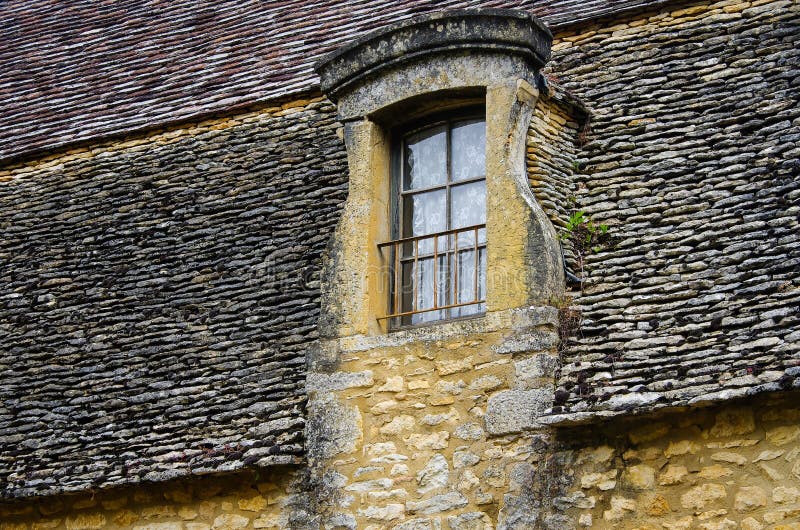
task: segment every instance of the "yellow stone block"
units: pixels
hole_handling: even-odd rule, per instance
[[[709,483],[694,487],[689,490],[680,497],[681,504],[684,508],[699,511],[709,505],[727,497],[727,492],[725,486],[713,483]]]

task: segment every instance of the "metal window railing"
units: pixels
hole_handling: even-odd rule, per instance
[[[452,317],[454,312],[462,313],[456,309],[485,303],[486,236],[485,223],[421,236],[409,237],[379,244],[390,277],[391,291],[388,314],[378,319],[397,319],[397,323],[410,323],[408,317],[425,313],[441,312],[434,317],[425,320],[438,320]]]

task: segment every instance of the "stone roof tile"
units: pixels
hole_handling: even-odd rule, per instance
[[[0,161],[29,156],[36,152],[216,112],[225,111],[308,90],[319,82],[311,67],[324,54],[380,26],[427,12],[464,7],[503,7],[529,10],[554,27],[661,2],[652,0],[550,0],[430,1],[389,0],[377,2],[326,0],[315,2],[304,0],[263,2],[254,0],[212,2],[124,0],[107,4],[84,0],[55,4],[46,0],[13,0],[0,3],[0,73]]]

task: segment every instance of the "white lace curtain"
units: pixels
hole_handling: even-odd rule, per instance
[[[422,236],[486,223],[485,167],[485,120],[463,120],[432,127],[408,136],[405,140],[403,157],[403,237]],[[403,258],[407,258],[417,252],[416,264],[411,260],[405,261],[403,273],[403,311],[422,310],[440,306],[467,303],[484,298],[486,269],[485,230],[477,231],[477,246],[475,231],[420,239],[417,245],[409,245],[404,248]],[[415,314],[409,319],[412,324],[472,314],[485,310],[478,304]],[[434,264],[434,248],[439,256]]]

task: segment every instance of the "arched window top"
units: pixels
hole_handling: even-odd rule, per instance
[[[338,105],[341,118],[348,119],[365,116],[407,98],[439,90],[487,87],[510,79],[523,78],[534,84],[537,71],[549,60],[552,35],[547,27],[527,12],[507,9],[474,9],[441,12],[401,22],[370,34],[325,56],[316,66],[322,91]]]

